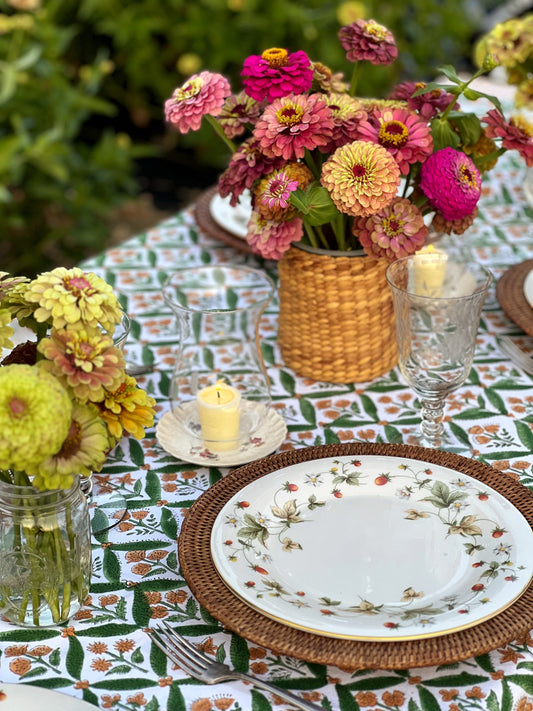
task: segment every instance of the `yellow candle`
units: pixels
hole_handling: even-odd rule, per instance
[[[444,281],[448,256],[430,244],[414,254],[414,290],[417,295],[433,297],[437,297],[441,296],[443,283]]]
[[[239,435],[240,409],[240,402],[241,396],[238,390],[219,380],[215,385],[204,388],[197,393],[197,402],[203,438],[211,451],[225,451],[233,449],[238,445]]]

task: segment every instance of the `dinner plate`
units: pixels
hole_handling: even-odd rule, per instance
[[[216,192],[211,200],[209,208],[212,217],[217,224],[228,232],[245,240],[247,232],[247,227],[251,214],[251,197],[249,191],[245,190],[240,196],[238,205],[234,206],[230,205],[230,197],[223,198]]]
[[[451,468],[401,457],[365,455],[322,458],[281,468],[251,482],[225,503],[215,520],[211,535],[211,553],[216,569],[227,586],[248,605],[283,624],[320,635],[358,640],[395,641],[439,636],[479,624],[507,608],[528,587],[533,571],[533,534],[527,521],[511,502],[483,483]]]
[[[525,298],[529,305],[529,306],[533,308],[533,270],[529,271],[524,280],[523,289]]]
[[[60,709],[64,711],[94,711],[95,706],[87,702],[72,696],[38,686],[23,684],[9,684],[0,682],[0,708],[4,711],[56,711]]]

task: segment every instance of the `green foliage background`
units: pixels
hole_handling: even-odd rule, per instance
[[[360,86],[362,95],[383,95],[399,79],[432,79],[439,64],[451,63],[460,69],[468,63],[481,9],[466,14],[464,0],[393,0],[389,3],[274,0],[155,0],[42,0],[42,8],[33,13],[16,10],[17,0],[0,0],[0,267],[7,272],[32,274],[58,264],[68,265],[104,248],[109,235],[105,219],[111,210],[139,189],[135,177],[136,161],[144,156],[158,156],[177,184],[197,181],[207,185],[225,165],[228,155],[209,127],[182,137],[164,125],[163,103],[190,74],[203,69],[223,72],[231,79],[234,90],[240,88],[239,75],[244,57],[273,46],[304,50],[313,58],[349,75],[351,68],[336,37],[349,9],[359,9],[394,31],[401,57],[393,67],[366,67]]]

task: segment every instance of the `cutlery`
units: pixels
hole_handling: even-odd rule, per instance
[[[533,375],[533,359],[518,346],[514,343],[510,337],[506,336],[500,336],[497,340],[501,351],[509,357],[513,363],[523,370],[527,374]]]
[[[316,705],[270,683],[261,680],[248,674],[234,671],[228,665],[214,661],[198,650],[194,645],[171,628],[169,624],[163,621],[163,627],[152,628],[150,635],[157,647],[173,662],[189,675],[204,683],[213,684],[231,680],[243,680],[276,695],[292,705],[305,711],[324,711],[323,707]]]

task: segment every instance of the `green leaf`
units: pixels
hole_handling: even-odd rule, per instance
[[[525,690],[527,694],[533,694],[533,676],[530,674],[526,675],[518,674],[511,674],[505,676],[505,681],[509,683],[518,685]]]
[[[384,429],[386,438],[388,442],[393,443],[402,443],[403,437],[400,431],[396,428],[391,425],[385,425]]]
[[[431,131],[434,142],[434,151],[440,150],[448,146],[455,148],[460,144],[460,138],[456,132],[452,128],[446,119],[434,118],[431,122]]]
[[[495,690],[491,690],[485,702],[486,707],[488,711],[500,711],[500,706],[496,695],[494,691]]]
[[[328,427],[326,427],[324,431],[324,436],[325,444],[339,444],[340,440],[336,433],[335,433]]]
[[[339,703],[339,709],[342,709],[344,711],[359,711],[360,708],[353,695],[346,687],[336,683],[335,688]]]
[[[298,189],[290,194],[290,202],[306,219],[306,223],[312,226],[316,226],[329,223],[339,215],[338,211],[327,189],[315,181],[309,185],[305,191]]]
[[[303,397],[299,399],[300,411],[305,420],[313,427],[317,426],[316,425],[316,412],[314,406],[308,398]]]
[[[99,704],[99,700],[96,694],[95,694],[89,689],[83,689],[82,696],[83,700],[93,705],[98,708]]]
[[[150,665],[154,673],[160,678],[167,676],[167,667],[168,661],[166,656],[152,641],[150,649]]]
[[[100,637],[126,636],[138,631],[138,625],[134,624],[130,624],[110,623],[110,624],[91,627],[81,628],[76,630],[76,635],[79,637],[91,637],[89,638]]]
[[[424,680],[424,686],[433,686],[441,688],[459,686],[469,686],[484,683],[488,681],[488,677],[477,674],[471,674],[467,672],[462,672],[461,674],[445,676],[429,680]]]
[[[495,671],[491,658],[489,654],[485,654],[475,658],[476,661],[479,667],[485,671],[491,673]]]
[[[454,435],[460,442],[470,448],[470,442],[467,434],[464,429],[460,427],[452,421],[449,424],[450,429]]]
[[[510,688],[505,677],[502,681],[502,692],[501,707],[501,711],[511,711],[513,704],[513,696]]]
[[[270,703],[263,694],[256,690],[257,689],[252,689],[251,693],[252,699],[252,704],[251,711],[272,711],[272,707]]]
[[[155,360],[154,355],[152,351],[150,346],[147,345],[143,345],[142,352],[142,363],[145,365],[154,365]]]
[[[450,116],[453,123],[459,131],[463,144],[468,146],[473,145],[478,141],[481,134],[481,124],[479,118],[474,114],[459,114],[452,112]]]
[[[516,420],[515,425],[516,429],[519,439],[529,452],[533,451],[533,433],[529,426],[520,420]]]
[[[490,388],[485,389],[485,395],[493,407],[500,413],[506,415],[507,413],[507,408],[505,402],[497,392]]]
[[[146,475],[146,482],[145,491],[153,503],[161,500],[161,484],[160,479],[157,474],[152,471],[148,471]]]
[[[133,591],[134,595],[133,597],[132,616],[138,626],[143,627],[147,626],[152,614],[152,612],[145,593],[136,586]]]
[[[177,523],[175,518],[171,510],[164,506],[162,509],[160,526],[163,532],[170,540],[175,541],[177,538]]]
[[[78,639],[74,636],[70,636],[68,639],[68,649],[65,662],[66,669],[70,676],[76,679],[80,679],[84,661],[84,651],[82,646]]]
[[[449,80],[457,84],[462,84],[463,82],[458,75],[453,65],[444,65],[438,68],[437,72],[438,71],[445,75]]]
[[[374,422],[377,422],[379,419],[376,405],[368,396],[363,394],[361,397],[361,401],[365,412],[371,417]]]
[[[295,393],[296,383],[294,377],[284,370],[280,370],[280,382],[287,394],[292,396],[296,394]]]
[[[128,674],[131,670],[130,666],[126,664],[122,664],[111,668],[107,673],[107,675],[118,674]]]
[[[419,696],[421,704],[422,711],[440,711],[440,705],[436,698],[425,688],[420,686],[418,690],[419,690]]]
[[[127,691],[139,689],[157,687],[159,682],[145,678],[134,678],[125,676],[119,679],[107,679],[102,681],[90,683],[92,688],[120,691]]]
[[[184,698],[180,688],[178,682],[174,682],[170,688],[167,705],[167,711],[186,711],[186,706]]]
[[[121,567],[118,558],[110,548],[105,548],[103,558],[103,572],[106,578],[111,582],[119,582],[121,573]]]
[[[130,456],[133,462],[137,468],[142,468],[145,462],[144,454],[144,450],[141,444],[135,438],[129,438],[129,444]]]
[[[235,670],[242,673],[246,673],[249,668],[249,655],[248,644],[243,638],[232,632],[230,648],[230,659]]]
[[[352,691],[364,691],[385,689],[396,685],[403,681],[402,679],[396,676],[383,676],[379,677],[371,677],[350,683],[345,685],[346,688]]]
[[[269,343],[264,340],[262,340],[260,345],[262,357],[266,365],[274,365],[275,363],[274,347]],[[0,161],[1,159],[1,148],[0,150]]]

